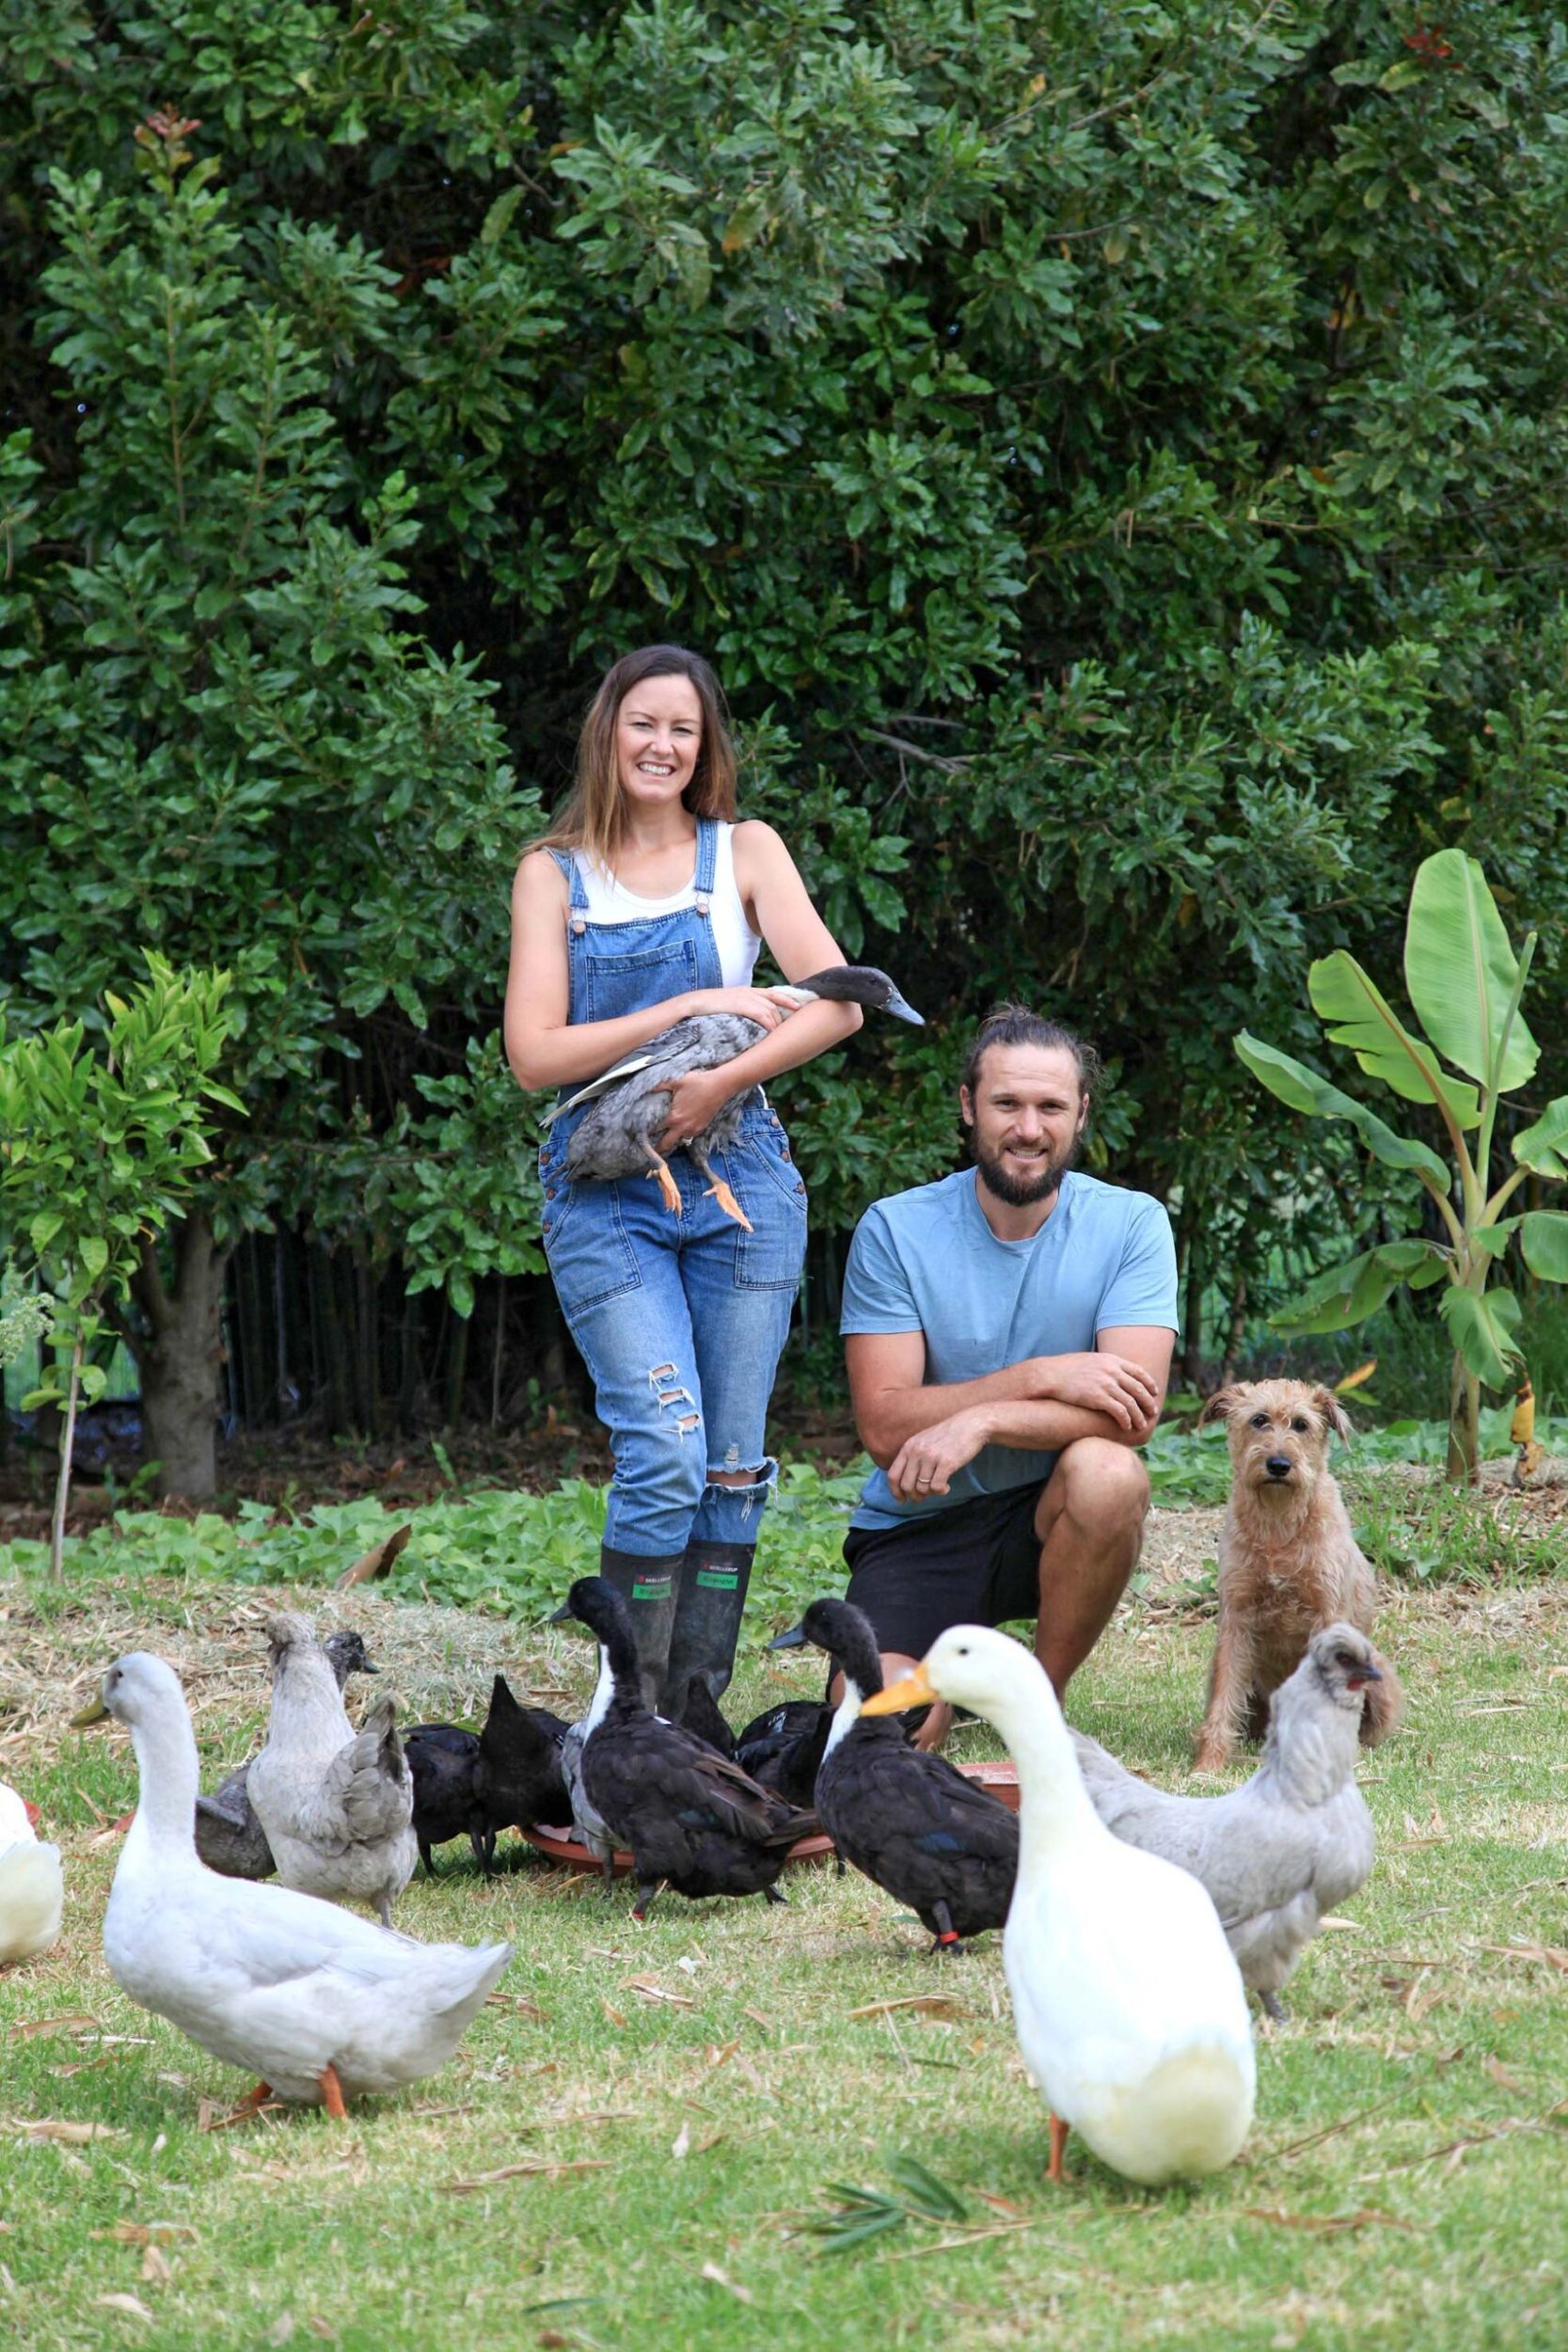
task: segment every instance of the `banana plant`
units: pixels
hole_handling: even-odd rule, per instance
[[[1558,1097],[1510,1138],[1508,1169],[1494,1183],[1498,1107],[1534,1077],[1540,1050],[1520,1010],[1537,940],[1532,931],[1516,956],[1480,864],[1456,848],[1425,859],[1415,877],[1407,917],[1403,977],[1420,1033],[1406,1026],[1354,957],[1342,949],[1310,965],[1307,992],[1332,1044],[1350,1050],[1364,1073],[1434,1114],[1447,1137],[1448,1160],[1424,1142],[1400,1134],[1370,1107],[1309,1068],[1243,1030],[1233,1041],[1239,1058],[1268,1089],[1299,1113],[1350,1122],[1380,1164],[1414,1174],[1433,1200],[1437,1230],[1387,1242],[1318,1276],[1272,1322],[1281,1332],[1320,1333],[1349,1327],[1375,1312],[1401,1283],[1415,1291],[1442,1287],[1438,1304],[1452,1347],[1447,1475],[1457,1484],[1478,1475],[1480,1389],[1510,1387],[1518,1375],[1520,1301],[1494,1274],[1515,1236],[1525,1266],[1541,1280],[1568,1281],[1568,1213],[1540,1207],[1510,1208],[1528,1177],[1558,1182],[1568,1176],[1568,1096]]]

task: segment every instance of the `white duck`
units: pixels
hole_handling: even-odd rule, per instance
[[[63,1905],[63,1881],[58,1845],[39,1841],[25,1803],[13,1789],[0,1781],[0,1967],[47,1951],[59,1935]]]
[[[104,1921],[104,1949],[110,1974],[134,2001],[167,2018],[212,2056],[260,2076],[251,2106],[268,2097],[324,2106],[340,2118],[348,2096],[396,2090],[442,2066],[511,1958],[510,1946],[422,1945],[303,1893],[214,1874],[196,1855],[193,1823],[198,1779],[197,1749],[179,1679],[166,1661],[135,1651],[117,1660],[104,1678],[101,1703],[75,1719],[84,1724],[106,1713],[130,1727],[141,1779],[138,1804],[116,1872]]]
[[[961,1625],[943,1633],[913,1674],[864,1703],[863,1713],[889,1713],[939,1698],[969,1708],[994,1724],[1017,1762],[1022,1838],[1017,1883],[1004,1934],[1004,1961],[1022,2058],[1051,2113],[1051,2178],[1059,2182],[1068,2130],[1076,2128],[1101,2162],[1132,2180],[1150,2185],[1218,2170],[1237,2155],[1251,2122],[1255,2088],[1255,2058],[1243,1983],[1212,1904],[1197,1882],[1174,1865],[1121,1843],[1101,1823],[1088,1798],[1054,1692],[1037,1660],[1012,1639],[990,1629]]]
[[[407,1884],[419,1857],[413,1823],[413,1782],[395,1730],[391,1700],[381,1703],[355,1735],[331,1662],[306,1617],[281,1612],[266,1621],[275,1674],[266,1743],[247,1770],[247,1793],[285,1886],[331,1899],[371,1901],[389,1929],[392,1902]]]

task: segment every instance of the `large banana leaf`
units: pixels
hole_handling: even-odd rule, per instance
[[[1560,1178],[1568,1176],[1568,1095],[1554,1099],[1539,1120],[1514,1136],[1512,1148],[1515,1160],[1534,1172]]]
[[[1560,1212],[1536,1211],[1525,1214],[1519,1222],[1522,1252],[1528,1269],[1540,1279],[1555,1282],[1568,1282],[1568,1215]]]
[[[1233,1041],[1238,1057],[1269,1090],[1293,1109],[1323,1117],[1348,1120],[1354,1125],[1376,1158],[1389,1167],[1417,1170],[1430,1177],[1447,1193],[1450,1182],[1449,1173],[1436,1154],[1423,1143],[1400,1136],[1373,1112],[1307,1067],[1243,1030]]]
[[[1510,1386],[1520,1353],[1514,1337],[1522,1313],[1517,1299],[1507,1290],[1495,1289],[1480,1296],[1466,1289],[1451,1284],[1438,1303],[1455,1347],[1467,1370],[1492,1389]]]
[[[1427,1037],[1443,1056],[1484,1085],[1490,1083],[1509,1006],[1519,980],[1519,966],[1481,865],[1456,847],[1425,859],[1415,877],[1408,914],[1404,964],[1407,992]],[[1539,1048],[1520,1014],[1514,1014],[1498,1081],[1502,1092],[1527,1084],[1538,1065]]]
[[[1402,1280],[1423,1288],[1447,1271],[1448,1255],[1437,1244],[1415,1237],[1377,1247],[1313,1278],[1289,1304],[1270,1319],[1273,1329],[1296,1334],[1332,1332],[1351,1327],[1377,1311]]]
[[[1312,1005],[1329,1027],[1331,1041],[1353,1051],[1363,1071],[1381,1079],[1404,1099],[1435,1104],[1446,1111],[1461,1130],[1480,1124],[1480,1105],[1476,1088],[1443,1073],[1431,1048],[1405,1029],[1368,975],[1346,950],[1338,950],[1309,966],[1308,988]]]

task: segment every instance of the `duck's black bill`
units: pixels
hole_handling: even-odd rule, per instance
[[[798,1624],[782,1632],[769,1642],[768,1646],[770,1651],[780,1651],[807,1645],[807,1638],[801,1626]]]

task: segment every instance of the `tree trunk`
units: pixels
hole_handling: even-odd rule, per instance
[[[50,1565],[52,1578],[57,1581],[63,1575],[63,1551],[72,1465],[73,1445],[84,1347],[82,1332],[79,1324],[74,1335],[69,1373],[67,1399],[51,1534]]]
[[[1450,1381],[1450,1405],[1446,1472],[1449,1484],[1469,1485],[1478,1482],[1480,1473],[1479,1411],[1480,1400],[1480,1379],[1468,1373],[1457,1350],[1453,1356]]]
[[[159,1464],[156,1489],[160,1496],[178,1495],[196,1502],[210,1500],[215,1489],[215,1438],[221,1362],[220,1311],[229,1251],[219,1249],[204,1215],[193,1211],[175,1231],[175,1281],[166,1287],[154,1245],[145,1242],[133,1290],[141,1327],[127,1333],[138,1366],[146,1455]]]

